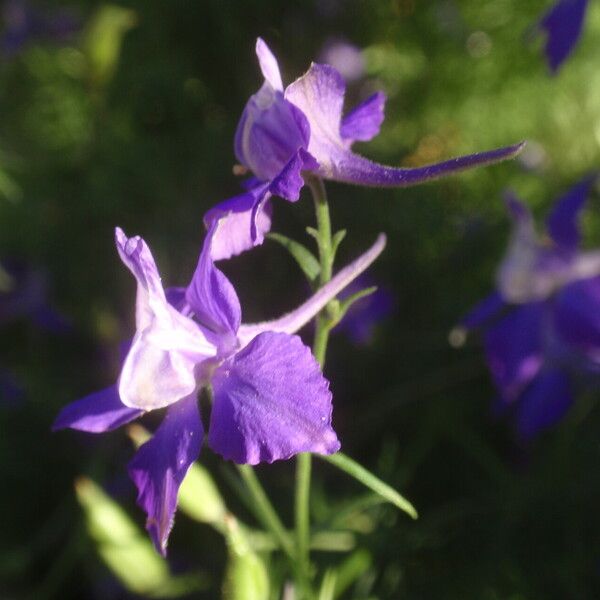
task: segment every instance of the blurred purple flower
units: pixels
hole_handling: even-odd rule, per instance
[[[36,41],[63,41],[79,29],[80,24],[71,11],[64,9],[54,11],[50,13],[34,7],[25,0],[5,0],[2,9],[2,17],[4,28],[1,38],[0,45],[5,56],[12,56],[16,54],[29,44]]]
[[[43,270],[21,262],[6,260],[2,266],[7,277],[7,281],[4,289],[0,289],[0,326],[17,319],[22,318],[28,319],[34,325],[54,333],[67,333],[72,326],[66,318],[51,307],[48,300],[49,290],[47,273]]]
[[[574,186],[556,203],[547,220],[547,228],[551,241],[545,245],[535,237],[532,217],[526,207],[511,195],[507,202],[512,217],[515,222],[513,236],[507,255],[500,268],[496,291],[482,301],[461,321],[459,330],[483,329],[485,356],[502,405],[515,413],[517,432],[522,439],[527,439],[552,426],[563,417],[574,401],[573,385],[576,379],[594,379],[600,372],[600,256],[598,252],[583,252],[579,251],[580,235],[577,219],[596,177],[588,177]]]
[[[203,217],[208,228],[216,219],[228,216],[213,244],[213,258],[217,260],[230,257],[261,243],[271,224],[269,201],[272,195],[294,202],[298,200],[304,183],[303,172],[312,172],[326,179],[373,187],[407,187],[474,167],[490,164],[512,157],[520,151],[523,143],[482,153],[464,156],[433,165],[407,169],[380,165],[352,152],[352,144],[357,141],[368,141],[377,135],[384,117],[385,95],[379,91],[342,117],[345,91],[345,83],[339,72],[330,65],[313,63],[305,74],[284,89],[277,61],[265,42],[259,38],[255,48],[265,81],[259,91],[248,100],[237,129],[234,144],[236,157],[243,167],[254,174],[246,183],[247,192],[220,203]]]
[[[320,62],[330,65],[339,72],[346,82],[352,82],[357,80],[364,76],[365,72],[365,61],[361,49],[355,45],[350,43],[345,40],[337,38],[331,38],[325,42],[319,57]]]
[[[55,421],[54,429],[71,428],[95,433],[112,430],[152,410],[167,407],[166,416],[152,439],[140,447],[129,466],[129,473],[138,489],[138,503],[147,513],[147,528],[158,551],[164,555],[175,512],[178,490],[189,467],[198,458],[204,433],[196,394],[201,387],[212,386],[214,396],[207,439],[212,449],[230,461],[253,464],[289,458],[299,452],[334,453],[341,447],[331,424],[332,403],[329,386],[311,352],[294,333],[311,319],[334,297],[373,262],[386,244],[382,235],[372,248],[340,272],[325,286],[299,308],[277,320],[242,326],[240,304],[233,286],[211,260],[211,247],[220,222],[215,220],[208,233],[192,280],[188,288],[173,288],[165,292],[150,249],[140,237],[127,238],[121,229],[116,229],[116,243],[121,259],[137,279],[136,333],[123,364],[118,383],[66,406]]]
[[[13,374],[0,368],[0,406],[3,408],[14,408],[18,406],[23,398],[25,391]]]
[[[558,0],[544,15],[538,23],[538,28],[545,31],[547,37],[545,47],[546,60],[551,71],[554,75],[562,64],[573,51],[582,33],[585,14],[589,0]]]
[[[381,322],[392,314],[395,304],[395,297],[388,288],[378,285],[375,292],[353,303],[335,330],[345,333],[354,344],[362,346],[370,345],[373,341],[376,329]],[[339,295],[339,299],[343,300],[367,288],[376,286],[374,280],[369,276],[365,274],[355,280]]]

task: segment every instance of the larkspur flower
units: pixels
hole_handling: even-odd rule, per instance
[[[259,64],[265,80],[261,88],[247,103],[236,131],[234,147],[236,156],[243,168],[254,174],[246,183],[247,192],[222,202],[207,212],[204,219],[207,226],[224,215],[228,217],[213,245],[213,259],[228,258],[261,243],[271,224],[270,197],[277,196],[292,202],[297,201],[304,183],[303,172],[310,172],[328,180],[375,187],[407,187],[477,166],[487,165],[512,157],[519,152],[523,143],[482,153],[469,155],[418,168],[399,168],[377,164],[353,152],[351,148],[355,141],[369,141],[378,134],[384,117],[385,94],[376,92],[342,118],[345,90],[345,83],[338,71],[330,65],[313,63],[305,74],[284,89],[277,61],[265,42],[258,38],[256,48]]]
[[[582,34],[584,21],[588,0],[559,0],[543,15],[538,24],[538,29],[546,32],[545,55],[551,72],[555,74],[563,63],[573,51]]]
[[[311,319],[334,297],[371,264],[384,248],[385,238],[381,235],[371,249],[341,271],[327,284],[296,310],[276,320],[254,324],[242,324],[239,300],[231,283],[215,266],[211,257],[211,247],[221,222],[216,221],[207,234],[195,273],[188,287],[164,290],[150,249],[140,237],[127,238],[121,229],[116,229],[116,244],[121,259],[137,279],[136,331],[117,384],[66,406],[55,421],[54,429],[70,428],[96,433],[112,430],[152,410],[167,407],[166,416],[152,439],[140,447],[129,466],[129,473],[138,489],[138,503],[147,513],[147,528],[158,551],[165,555],[168,536],[172,527],[179,488],[189,467],[199,454],[204,433],[197,400],[197,391],[210,384],[214,393],[208,433],[208,445],[227,460],[252,464],[290,458],[299,452],[334,453],[341,447],[331,424],[332,407],[329,386],[311,352],[294,333]]]
[[[535,237],[532,218],[526,207],[511,195],[507,200],[510,213],[515,222],[513,236],[506,256],[498,271],[497,290],[478,304],[462,321],[454,335],[456,340],[468,330],[482,329],[486,360],[500,397],[500,406],[515,413],[517,433],[525,440],[552,426],[564,416],[574,402],[574,386],[576,382],[596,381],[600,371],[600,256],[597,251],[583,252],[579,250],[580,234],[577,219],[596,177],[588,177],[573,187],[556,204],[546,221],[550,243],[545,245]]]

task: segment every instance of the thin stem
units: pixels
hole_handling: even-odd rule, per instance
[[[296,547],[297,552],[298,570],[303,579],[300,583],[306,585],[305,581],[310,581],[310,517],[309,508],[312,460],[311,454],[304,453],[297,456],[296,479],[295,512]],[[307,176],[306,180],[311,190],[314,199],[317,228],[317,241],[320,267],[319,282],[322,287],[331,280],[333,267],[334,255],[329,208],[323,182],[319,177]],[[325,310],[317,317],[313,349],[313,354],[323,368],[330,329],[330,321]]]
[[[237,468],[254,500],[256,516],[261,520],[263,526],[270,531],[281,548],[291,560],[292,564],[296,559],[292,542],[280,519],[268,498],[254,471],[250,465],[238,465]]]

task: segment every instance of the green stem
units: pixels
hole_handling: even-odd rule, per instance
[[[251,466],[246,464],[236,466],[248,489],[253,498],[257,517],[261,520],[263,526],[270,531],[281,548],[294,564],[296,557],[292,542],[287,532],[267,496]]]
[[[307,452],[297,456],[296,479],[295,512],[296,545],[298,565],[298,570],[304,581],[299,583],[306,585],[305,581],[310,581],[310,516],[309,509],[312,457]],[[329,208],[323,181],[317,177],[307,176],[306,180],[311,190],[314,199],[317,228],[317,240],[320,268],[319,284],[322,286],[329,282],[332,276],[334,256]],[[317,317],[313,349],[313,354],[323,368],[330,331],[330,322],[326,310]]]

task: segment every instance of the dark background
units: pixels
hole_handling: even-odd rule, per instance
[[[203,237],[202,214],[215,203],[238,192],[231,141],[245,101],[262,84],[254,53],[255,37],[263,36],[279,58],[285,83],[300,75],[332,39],[344,39],[364,50],[366,75],[348,86],[350,102],[382,88],[389,97],[381,135],[358,151],[386,164],[421,164],[527,139],[530,144],[521,159],[408,190],[378,190],[328,184],[334,228],[347,228],[339,266],[363,251],[381,230],[388,234],[388,248],[371,271],[374,279],[393,294],[395,306],[368,346],[356,346],[341,333],[332,336],[326,369],[334,394],[334,424],[346,452],[407,495],[421,512],[416,523],[388,507],[367,511],[368,527],[358,537],[368,559],[348,597],[465,600],[591,599],[600,597],[600,466],[600,420],[594,392],[582,398],[563,424],[526,447],[515,442],[509,423],[492,418],[493,391],[476,339],[459,351],[448,346],[448,332],[473,303],[489,291],[510,230],[500,197],[507,185],[517,190],[540,216],[566,187],[597,166],[600,155],[600,5],[592,0],[582,42],[556,78],[549,77],[538,40],[529,40],[535,21],[550,4],[544,0],[318,1],[238,0],[120,2],[129,12],[114,12],[102,23],[97,2],[35,4],[51,16],[68,7],[82,26],[66,41],[34,34],[0,63],[0,265],[16,261],[48,279],[44,301],[71,323],[66,332],[39,327],[27,312],[1,322],[0,364],[23,389],[21,396],[0,401],[0,598],[124,598],[129,596],[99,558],[72,489],[77,476],[90,476],[123,505],[138,527],[144,523],[124,467],[133,450],[123,430],[98,437],[70,432],[50,434],[50,425],[62,405],[113,382],[118,373],[119,344],[133,332],[134,284],[114,250],[113,227],[143,236],[151,246],[166,284],[185,285],[193,269]],[[246,322],[277,315],[299,303],[308,292],[297,267],[278,245],[269,240],[260,249],[221,265],[240,293]],[[226,550],[218,534],[179,515],[170,544],[174,569],[195,568],[207,573],[207,589],[194,597],[218,598]],[[314,510],[316,518],[362,491],[357,484],[316,462]],[[274,229],[311,244],[303,229],[314,221],[307,191],[295,206],[276,199]],[[259,468],[259,474],[285,519],[291,523],[293,470],[291,463]],[[201,457],[235,510],[251,521],[227,484],[223,464],[206,448]],[[585,220],[587,245],[598,245],[600,230],[597,196]],[[314,561],[321,567],[342,559],[316,552]]]

